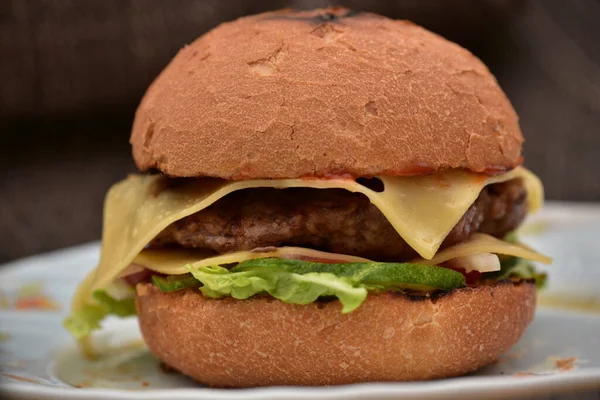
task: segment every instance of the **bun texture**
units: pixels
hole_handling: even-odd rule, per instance
[[[342,7],[308,11],[283,10],[246,17],[218,26],[181,50],[148,89],[136,113],[131,138],[134,160],[141,171],[156,170],[171,176],[184,177],[208,176],[229,179],[288,178],[346,176],[416,175],[451,168],[462,168],[477,172],[500,172],[514,167],[521,162],[522,137],[516,113],[494,77],[480,60],[463,48],[410,22],[389,19],[375,14],[353,12]]]
[[[264,296],[246,300],[206,298],[195,288],[165,294],[151,284],[138,284],[136,301],[141,331],[150,350],[166,364],[204,384],[217,387],[246,387],[272,385],[335,385],[361,382],[426,380],[466,374],[491,363],[517,342],[534,316],[536,298],[535,284],[525,281],[517,283],[506,281],[493,285],[458,289],[433,298],[424,297],[416,298],[394,293],[370,294],[365,302],[353,312],[343,315],[338,301],[318,302],[307,305],[292,305]]]

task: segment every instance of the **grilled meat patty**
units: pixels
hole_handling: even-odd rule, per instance
[[[285,189],[255,188],[238,191],[228,195],[209,207],[172,224],[160,233],[151,243],[151,247],[170,246],[210,249],[220,253],[253,249],[258,247],[291,245],[365,257],[370,259],[384,261],[407,261],[419,255],[401,238],[383,215],[364,195],[340,189],[289,188]],[[520,179],[487,186],[444,241],[442,248],[463,241],[473,232],[481,232],[500,237],[513,230],[521,223],[527,213],[526,192]]]

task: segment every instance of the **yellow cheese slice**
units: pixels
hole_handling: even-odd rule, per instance
[[[526,181],[525,186],[532,190],[528,194],[530,211],[534,212],[543,204],[543,191],[540,180],[534,181],[537,177],[520,167],[505,174],[490,177],[463,171],[449,171],[445,173],[419,177],[402,178],[396,177],[380,177],[385,186],[384,192],[369,197],[372,203],[379,208],[403,239],[423,258],[430,259],[435,255],[442,242],[477,198],[484,187],[489,184],[507,181],[516,178],[521,178]]]
[[[447,235],[475,200],[484,186],[517,178],[523,179],[528,190],[530,211],[534,211],[541,205],[543,197],[541,184],[535,176],[521,166],[505,174],[490,176],[456,170],[425,176],[411,177],[379,177],[385,186],[383,192],[376,192],[350,179],[299,179],[228,181],[213,179],[197,179],[178,186],[166,188],[164,178],[158,175],[133,175],[112,187],[106,196],[101,255],[100,261],[92,280],[91,290],[104,287],[117,277],[155,236],[173,222],[206,208],[224,196],[235,191],[249,188],[266,187],[280,188],[303,187],[322,189],[339,188],[364,194],[384,215],[402,238],[425,259],[432,259]]]
[[[184,274],[189,272],[184,266],[189,264],[195,268],[218,265],[235,264],[252,259],[267,258],[300,259],[308,261],[338,263],[365,262],[371,261],[364,258],[353,256],[319,251],[307,248],[293,247],[274,247],[259,251],[240,251],[222,255],[207,256],[200,251],[181,249],[145,249],[134,260],[132,266],[142,266],[157,272],[171,275]],[[132,270],[126,271],[131,274]],[[127,275],[123,272],[122,276]]]
[[[411,261],[413,263],[433,265],[438,265],[449,260],[476,254],[490,253],[513,256],[546,264],[552,263],[552,258],[539,253],[529,247],[522,244],[510,243],[483,233],[474,233],[467,240],[450,247],[444,249],[440,251],[431,259],[418,258]]]

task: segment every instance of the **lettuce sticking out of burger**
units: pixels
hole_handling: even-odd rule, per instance
[[[65,326],[81,342],[86,355],[95,356],[92,334],[107,316],[137,314],[144,339],[155,356],[178,371],[211,386],[326,385],[373,381],[424,380],[465,374],[493,362],[519,339],[535,314],[536,286],[546,279],[531,262],[549,263],[551,259],[518,242],[512,235],[528,214],[537,211],[544,201],[541,181],[521,165],[522,136],[514,109],[486,67],[468,51],[414,24],[339,8],[298,12],[289,10],[260,14],[221,25],[182,49],[148,89],[136,113],[131,138],[134,160],[143,174],[133,175],[111,187],[106,197],[100,262],[77,290]]]

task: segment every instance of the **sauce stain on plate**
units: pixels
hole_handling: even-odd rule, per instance
[[[36,384],[40,384],[40,382],[34,379],[29,378],[18,375],[7,373],[2,373],[2,375],[11,379],[23,382],[33,383]]]
[[[560,358],[552,357],[555,363],[557,368],[559,368],[562,372],[572,370],[575,366],[578,360],[577,357],[564,358]]]
[[[44,292],[44,284],[39,282],[24,284],[20,287],[17,294],[12,296],[7,295],[5,291],[0,291],[0,310],[4,310],[27,311],[31,310],[44,311],[57,311],[61,309],[61,304],[53,299]]]
[[[600,298],[591,296],[579,297],[575,295],[545,294],[542,292],[538,298],[538,306],[540,307],[560,309],[586,312],[600,314]]]
[[[0,331],[0,343],[6,342],[10,340],[11,338],[11,336],[9,332],[4,331]]]
[[[574,370],[582,361],[577,357],[568,357],[548,356],[545,361],[531,368],[527,371],[520,371],[512,375],[514,376],[544,376],[568,372]]]
[[[56,302],[44,293],[44,285],[41,283],[25,284],[20,288],[19,293],[14,305],[14,310],[58,310],[61,308],[59,303]]]
[[[76,388],[113,388],[131,390],[144,390],[156,388],[199,387],[196,383],[178,374],[169,374],[165,373],[160,363],[147,349],[141,340],[137,340],[118,346],[112,346],[106,349],[99,349],[102,355],[99,359],[88,360],[83,357],[77,348],[69,348],[57,356],[54,372],[58,379]]]

